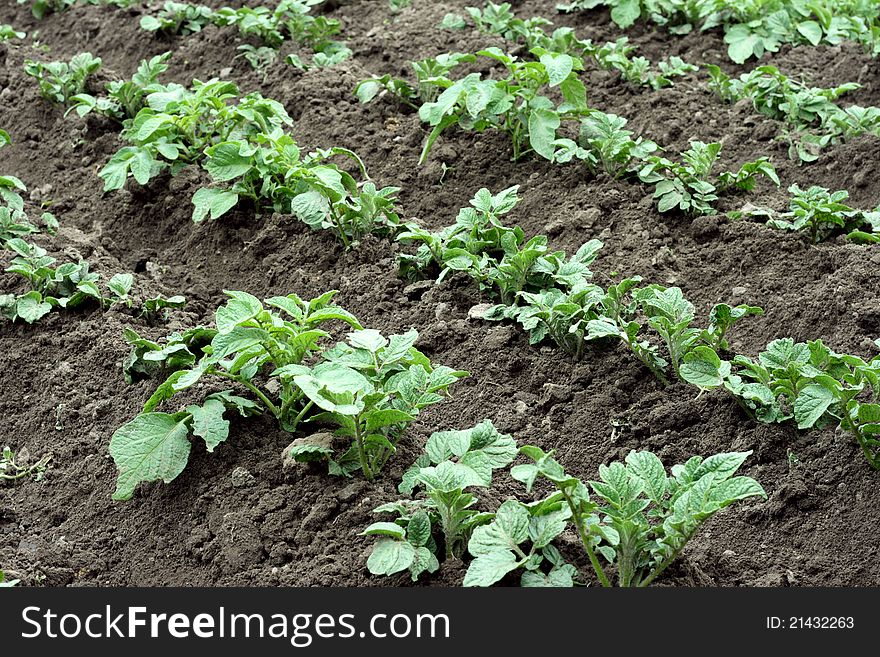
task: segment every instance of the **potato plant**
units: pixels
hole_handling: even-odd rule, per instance
[[[262,70],[277,58],[277,50],[288,40],[309,48],[313,54],[311,64],[315,66],[332,66],[348,58],[352,51],[343,43],[333,39],[340,31],[341,26],[338,20],[319,15],[315,16],[310,13],[313,7],[323,4],[324,0],[278,0],[275,7],[260,6],[226,7],[215,9],[204,5],[181,2],[169,1],[155,14],[143,16],[140,25],[144,31],[172,34],[190,34],[199,32],[209,25],[224,27],[235,26],[243,37],[256,40],[259,45],[246,44],[243,51],[245,58],[255,69]],[[307,68],[299,56],[292,54],[287,57],[288,62],[301,68]]]
[[[628,38],[622,37],[613,42],[608,42],[602,45],[595,44],[589,39],[578,39],[572,28],[565,27],[556,29],[549,35],[546,29],[553,24],[544,18],[534,17],[526,19],[518,18],[511,9],[511,4],[487,2],[485,8],[467,7],[466,11],[476,28],[482,33],[498,35],[507,40],[524,45],[529,49],[537,47],[550,51],[580,58],[585,61],[591,59],[603,69],[618,71],[623,79],[632,84],[657,90],[674,84],[673,78],[682,76],[698,68],[675,56],[659,61],[655,65],[642,56],[630,57],[636,48],[629,44]],[[460,29],[466,26],[465,18],[450,14],[449,23],[450,29]]]
[[[700,380],[704,389],[723,388],[733,395],[744,410],[757,420],[767,423],[785,422],[793,419],[800,430],[837,426],[854,436],[870,465],[875,469],[880,468],[880,354],[869,361],[850,354],[836,354],[819,340],[801,344],[788,337],[772,341],[756,360],[739,354],[729,361],[720,359],[713,350],[707,349],[691,360],[692,367],[701,372]]]
[[[140,62],[137,70],[130,80],[115,80],[106,84],[106,96],[98,96],[82,93],[73,96],[69,99],[71,106],[70,111],[74,111],[81,117],[93,112],[97,113],[124,124],[127,120],[134,119],[145,106],[148,94],[165,90],[158,80],[159,76],[167,71],[171,53],[167,52]]]
[[[37,79],[41,95],[51,102],[57,104],[68,105],[75,95],[83,93],[86,89],[89,77],[100,69],[102,62],[101,58],[95,57],[89,52],[77,54],[68,62],[58,61],[46,63],[26,59],[24,66],[26,74]]]
[[[415,254],[400,254],[399,259],[401,274],[410,278],[421,278],[433,271],[439,271],[437,281],[443,280],[450,272],[463,272],[475,281],[481,290],[499,298],[503,304],[516,305],[520,293],[539,290],[555,284],[573,286],[591,276],[588,266],[595,258],[601,243],[596,240],[589,241],[570,257],[563,251],[549,251],[547,237],[539,234],[527,241],[521,227],[506,227],[499,218],[511,211],[518,201],[518,185],[493,195],[487,188],[480,189],[470,203],[471,207],[461,209],[454,224],[436,233],[412,225],[397,237],[400,242],[420,244]]]
[[[759,59],[767,52],[777,52],[782,44],[838,45],[846,39],[860,44],[873,55],[880,53],[880,9],[869,0],[823,0],[807,4],[778,0],[768,0],[720,3],[715,0],[570,0],[558,7],[564,11],[574,11],[604,6],[609,6],[612,20],[621,28],[628,28],[641,18],[667,27],[672,34],[685,34],[697,29],[703,30],[719,26],[724,26],[728,57],[740,65],[752,56]]]
[[[510,135],[514,161],[531,151],[546,159],[552,159],[557,132],[563,122],[577,120],[587,112],[586,89],[576,73],[584,67],[580,59],[540,49],[533,49],[532,53],[539,61],[521,60],[494,47],[477,52],[479,56],[490,58],[503,66],[507,76],[502,79],[484,79],[477,72],[456,80],[441,76],[425,82],[442,90],[435,101],[423,104],[419,109],[419,117],[432,128],[420,156],[420,164],[425,161],[434,143],[445,130],[455,125],[465,130],[483,131],[492,128]],[[563,101],[557,104],[547,96],[557,86]]]
[[[720,195],[732,189],[751,191],[756,186],[759,175],[767,178],[778,186],[780,182],[774,167],[766,157],[745,163],[735,172],[726,171],[719,174],[712,173],[721,152],[721,143],[706,143],[696,140],[690,142],[690,148],[680,154],[682,162],[676,162],[661,156],[651,155],[647,157],[638,172],[639,179],[643,182],[654,185],[658,212],[665,212],[676,209],[692,215],[715,214],[714,205]]]
[[[845,234],[849,240],[859,243],[868,244],[880,243],[880,211],[865,211],[854,209],[845,203],[849,195],[844,189],[832,192],[825,188],[813,185],[804,191],[795,183],[788,190],[791,195],[789,212],[777,212],[768,209],[751,207],[730,214],[734,218],[755,218],[765,220],[768,226],[779,229],[802,232],[808,235],[811,241],[815,244],[839,234]]]
[[[0,24],[0,42],[23,39],[26,37],[26,33],[18,31],[11,25],[7,24]]]
[[[467,489],[491,487],[493,471],[508,467],[518,453],[513,437],[498,432],[490,420],[486,420],[469,429],[437,432],[429,437],[424,452],[406,472],[398,488],[400,492],[409,496],[418,491],[421,496],[383,504],[374,509],[374,513],[393,514],[393,520],[373,523],[360,534],[379,537],[367,561],[367,568],[373,575],[389,575],[408,570],[414,582],[421,574],[435,572],[439,566],[439,559],[461,559],[474,529],[492,520],[493,514],[480,512],[474,508],[479,499]],[[435,529],[443,536],[439,546],[434,537]]]
[[[727,506],[750,497],[768,497],[759,483],[750,477],[734,475],[752,452],[719,453],[705,459],[695,456],[672,468],[670,477],[660,458],[648,451],[631,451],[624,461],[600,466],[598,480],[585,482],[567,473],[551,454],[531,445],[519,450],[534,462],[515,466],[510,473],[530,491],[538,480],[547,480],[557,491],[531,504],[509,499],[499,507],[492,522],[474,529],[467,548],[473,557],[464,579],[464,586],[491,586],[511,573],[520,572],[520,586],[574,586],[578,571],[566,561],[551,542],[572,525],[601,585],[607,587],[613,584],[605,569],[614,566],[618,587],[647,587],[674,562],[705,521]]]
[[[387,338],[375,331],[363,329],[355,317],[332,302],[335,290],[308,301],[294,294],[266,299],[264,304],[250,294],[230,290],[228,302],[216,310],[214,328],[198,327],[170,336],[161,343],[142,338],[131,330],[125,335],[134,348],[123,369],[129,382],[161,374],[165,377],[138,416],[115,431],[109,448],[119,470],[115,500],[129,500],[139,482],[173,480],[185,468],[191,448],[190,435],[203,439],[210,452],[229,437],[229,422],[223,414],[234,410],[244,417],[267,411],[284,431],[295,432],[302,422],[320,422],[337,426],[336,435],[348,441],[349,448],[335,459],[332,449],[308,445],[290,449],[289,456],[301,461],[326,460],[333,474],[349,475],[359,469],[371,480],[394,453],[396,444],[420,410],[441,401],[449,386],[466,373],[433,364],[412,345],[419,335],[414,331]],[[219,390],[173,414],[155,410],[203,380],[223,381],[243,389],[250,397],[241,397],[232,390]],[[322,327],[331,322],[341,322],[354,329],[346,342],[325,350],[320,342],[329,335]]]
[[[20,319],[30,324],[35,322],[56,308],[75,308],[89,301],[96,302],[102,307],[119,303],[130,305],[129,293],[134,281],[132,274],[121,273],[115,275],[105,283],[110,293],[106,297],[99,286],[100,276],[91,271],[88,261],[68,262],[55,267],[57,260],[47,254],[46,250],[19,237],[14,237],[5,241],[3,247],[16,254],[5,271],[20,275],[28,285],[29,290],[22,294],[0,294],[0,315],[12,321]]]
[[[817,159],[821,150],[831,144],[866,133],[880,134],[880,108],[853,106],[845,109],[834,102],[847,92],[860,88],[859,84],[847,83],[828,89],[810,87],[788,77],[772,66],[761,66],[737,79],[731,79],[716,66],[709,66],[710,86],[724,99],[730,102],[746,99],[751,100],[757,112],[784,123],[784,138],[789,146],[789,157],[808,163]]]

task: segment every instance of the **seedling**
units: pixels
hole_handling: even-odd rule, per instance
[[[52,458],[52,454],[47,454],[32,464],[20,464],[16,462],[16,455],[9,446],[4,446],[0,454],[0,481],[13,481],[27,477],[32,477],[36,481],[41,481],[48,466]]]
[[[23,39],[26,37],[26,33],[17,31],[10,24],[0,24],[0,42],[16,39]]]
[[[171,53],[167,52],[142,61],[131,80],[116,80],[106,84],[107,97],[98,97],[88,94],[77,94],[70,99],[71,107],[67,112],[74,111],[81,117],[91,112],[96,112],[124,124],[128,120],[133,119],[145,107],[147,95],[166,90],[158,81],[159,76],[167,70]]]
[[[52,13],[59,13],[64,11],[76,4],[77,0],[17,0],[17,4],[31,4],[32,15],[39,20]]]
[[[490,420],[486,420],[468,430],[436,432],[427,440],[426,451],[404,475],[399,491],[410,496],[417,489],[425,495],[415,500],[407,499],[381,505],[375,509],[374,513],[391,513],[397,516],[393,522],[384,521],[371,524],[361,535],[380,536],[367,561],[368,570],[374,575],[389,575],[409,569],[414,582],[424,572],[434,572],[439,566],[439,558],[460,559],[465,551],[469,537],[475,528],[490,521],[494,515],[475,510],[477,498],[465,489],[491,487],[493,471],[507,467],[518,454],[513,437],[498,432]],[[434,526],[442,532],[444,553],[440,554],[432,533]]]
[[[420,409],[440,401],[448,386],[465,373],[434,365],[412,346],[418,336],[414,331],[387,339],[374,331],[364,331],[355,317],[331,302],[334,290],[308,302],[295,295],[267,299],[264,304],[245,292],[228,292],[230,300],[215,312],[215,328],[198,328],[170,336],[162,344],[143,339],[131,331],[125,335],[135,349],[123,368],[129,382],[161,372],[168,376],[145,405],[142,413],[115,432],[109,448],[120,471],[114,499],[129,499],[139,481],[172,480],[186,467],[190,449],[189,434],[203,438],[210,452],[229,437],[229,422],[222,416],[226,410],[237,410],[243,417],[266,411],[277,419],[282,430],[294,432],[302,420],[321,421],[339,425],[338,435],[351,439],[351,446],[338,461],[332,459],[332,450],[292,450],[291,456],[305,460],[327,459],[333,472],[347,475],[359,468],[371,479],[394,452],[394,446]],[[191,405],[184,411],[170,414],[156,411],[159,405],[199,382],[213,378],[233,382],[255,397],[257,402],[223,390],[209,395],[201,406]],[[319,327],[331,321],[340,321],[355,329],[347,343],[322,351],[319,342],[330,335]],[[324,412],[310,416],[315,407]]]
[[[424,162],[437,138],[449,127],[457,125],[466,130],[499,129],[511,137],[514,161],[531,151],[547,159],[552,159],[557,132],[562,122],[576,120],[587,113],[586,90],[576,73],[584,68],[581,59],[536,48],[532,52],[540,61],[521,61],[497,48],[489,48],[476,54],[498,61],[506,70],[507,77],[500,80],[483,80],[477,72],[455,81],[440,77],[430,83],[443,89],[436,101],[422,105],[419,111],[420,118],[432,127],[421,154],[420,163]],[[558,105],[544,94],[558,86],[564,101]]]
[[[365,178],[366,170],[360,158],[350,150],[339,148],[317,151],[304,155],[291,137],[276,129],[270,134],[256,134],[250,142],[243,140],[222,142],[207,149],[204,166],[216,183],[234,183],[228,188],[201,188],[194,196],[193,220],[198,222],[209,216],[216,220],[243,199],[251,201],[258,210],[268,209],[287,214],[293,214],[315,229],[328,229],[334,232],[347,249],[368,234],[393,236],[400,227],[400,219],[395,210],[397,188],[387,187],[379,190],[371,181],[359,185],[350,174],[328,161],[332,156],[345,156],[356,163]]]
[[[340,343],[323,354],[325,361],[312,368],[301,366],[289,366],[277,374],[283,382],[291,383],[307,397],[306,410],[314,404],[323,411],[315,416],[313,420],[337,426],[336,435],[347,438],[351,445],[338,461],[331,460],[331,453],[324,454],[330,461],[330,473],[348,476],[359,468],[367,479],[373,479],[396,451],[396,445],[406,428],[425,407],[442,401],[450,385],[469,373],[442,366],[433,367],[428,359],[412,346],[419,336],[415,330],[386,339],[376,330],[360,330],[350,334],[346,343]],[[294,448],[288,453],[295,458],[302,455]],[[314,450],[309,449],[308,460],[314,460]]]
[[[855,209],[844,203],[848,197],[848,192],[844,190],[832,192],[825,188],[813,185],[804,191],[795,183],[788,190],[791,194],[790,211],[781,213],[761,208],[749,208],[730,214],[734,218],[760,218],[766,220],[767,225],[781,230],[801,231],[808,234],[814,244],[842,233],[846,234],[850,240],[862,243],[875,243],[880,240],[880,211],[867,212]]]
[[[23,276],[31,290],[21,295],[8,294],[0,295],[0,315],[12,321],[21,319],[28,323],[36,322],[55,308],[75,308],[91,300],[103,307],[117,303],[129,303],[128,296],[134,278],[129,274],[117,274],[108,283],[110,296],[105,297],[99,288],[100,276],[90,270],[90,264],[85,261],[65,263],[55,268],[56,259],[48,255],[46,250],[19,237],[15,237],[5,242],[5,247],[17,254],[5,271]]]
[[[560,139],[555,142],[557,149],[554,155],[554,160],[563,164],[575,158],[585,161],[589,169],[594,173],[600,170],[616,178],[634,170],[637,165],[658,149],[657,143],[638,137],[633,141],[631,131],[624,129],[628,120],[613,114],[608,114],[592,109],[588,116],[582,119],[578,143],[565,139]]]
[[[660,459],[649,451],[630,452],[625,461],[599,466],[599,480],[586,483],[568,474],[552,455],[535,446],[525,446],[519,450],[535,463],[514,466],[510,473],[531,492],[536,480],[546,479],[558,490],[540,501],[528,504],[512,500],[503,503],[491,523],[475,529],[468,545],[469,552],[474,556],[464,580],[464,586],[490,586],[514,571],[522,571],[521,586],[572,586],[576,571],[550,543],[572,523],[601,586],[612,586],[600,558],[615,568],[617,585],[625,587],[644,587],[649,585],[673,563],[704,522],[725,507],[750,497],[767,498],[765,490],[752,478],[734,475],[751,452],[722,453],[703,459],[697,456],[672,468],[672,476],[668,476]]]
[[[472,207],[461,209],[455,223],[436,234],[412,225],[397,238],[401,241],[421,243],[415,255],[405,254],[398,257],[402,275],[414,278],[422,277],[433,267],[440,270],[438,281],[443,279],[449,272],[464,272],[476,282],[481,290],[496,294],[505,306],[517,304],[517,295],[522,292],[535,292],[556,284],[571,286],[587,279],[591,274],[588,267],[602,243],[593,240],[582,246],[577,253],[569,258],[561,251],[551,252],[547,246],[547,238],[541,234],[527,241],[521,228],[504,226],[498,217],[510,212],[519,200],[516,186],[502,191],[495,195],[485,188],[479,190],[470,203]]]
[[[676,209],[686,213],[698,215],[715,214],[714,205],[719,195],[733,188],[748,191],[754,189],[758,176],[766,177],[778,186],[780,182],[773,166],[766,157],[743,164],[737,172],[724,172],[716,176],[712,173],[721,151],[721,143],[706,143],[694,140],[690,142],[690,148],[680,154],[683,162],[675,162],[660,156],[648,156],[638,174],[641,181],[655,186],[654,196],[658,201],[658,212],[665,212]]]
[[[829,144],[867,132],[877,133],[880,122],[880,108],[863,108],[857,106],[844,110],[834,102],[844,94],[862,86],[855,83],[847,83],[828,89],[809,87],[786,76],[773,66],[761,66],[735,80],[730,78],[716,66],[709,66],[710,84],[722,98],[731,102],[747,98],[752,101],[756,110],[769,117],[784,122],[784,137],[789,146],[789,158],[809,162],[817,159],[821,150]]]
[[[57,61],[46,63],[29,60],[25,61],[24,69],[26,74],[37,79],[41,95],[52,103],[67,105],[73,97],[85,91],[89,77],[101,68],[102,60],[87,52],[76,55],[68,62]]]
[[[99,174],[105,181],[105,191],[120,189],[131,174],[139,184],[144,184],[167,168],[174,174],[187,164],[202,161],[209,146],[233,139],[246,139],[293,123],[281,104],[255,93],[247,95],[233,105],[230,101],[238,98],[238,89],[234,84],[214,79],[206,82],[194,81],[190,90],[174,84],[146,96],[146,105],[123,130],[122,137],[134,145],[125,147],[115,154]]]
[[[199,32],[205,27],[213,22],[214,13],[209,7],[180,2],[167,1],[156,15],[146,15],[141,18],[140,23],[141,29],[152,32],[160,31],[169,34],[189,34]]]
[[[161,295],[154,297],[145,299],[142,308],[141,315],[150,320],[155,320],[161,317],[167,319],[171,309],[183,309],[186,304],[186,298],[181,295],[175,295],[167,298]]]

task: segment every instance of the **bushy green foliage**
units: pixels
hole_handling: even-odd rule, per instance
[[[490,420],[486,420],[469,429],[437,432],[428,439],[425,451],[405,474],[398,488],[401,493],[411,496],[418,491],[419,496],[380,505],[373,512],[395,515],[393,521],[382,521],[371,524],[361,534],[379,537],[367,561],[368,570],[375,575],[389,575],[408,570],[414,582],[424,572],[433,573],[439,566],[439,558],[462,558],[473,530],[492,520],[493,514],[479,512],[474,507],[479,499],[469,491],[475,488],[487,488],[492,485],[492,471],[507,467],[518,454],[513,437],[498,432]],[[433,536],[435,528],[442,533],[443,543],[439,546]]]
[[[167,1],[157,13],[143,16],[140,25],[143,30],[171,34],[189,34],[199,32],[209,25],[224,27],[232,26],[237,28],[243,37],[255,39],[259,44],[258,48],[247,43],[243,50],[245,58],[256,69],[262,70],[277,58],[277,50],[285,41],[290,40],[311,50],[313,54],[311,62],[313,66],[332,66],[348,58],[352,53],[344,43],[332,39],[340,32],[340,21],[321,15],[311,15],[311,9],[322,4],[325,0],[279,0],[274,8],[265,6],[222,7],[216,10],[204,5],[172,1]],[[292,54],[287,57],[288,62],[301,68],[307,67],[298,55]]]
[[[305,445],[291,448],[287,454],[300,461],[327,460],[331,473],[349,475],[360,469],[367,478],[373,478],[393,454],[404,431],[423,408],[441,401],[449,386],[467,373],[435,365],[412,345],[419,335],[414,331],[385,338],[375,330],[365,330],[351,313],[331,303],[335,290],[308,301],[294,294],[266,299],[265,304],[246,292],[230,291],[228,302],[216,310],[214,328],[195,327],[156,343],[129,330],[125,333],[134,350],[123,366],[129,382],[161,374],[166,378],[146,403],[141,414],[115,432],[109,448],[120,472],[114,499],[129,499],[139,482],[175,479],[186,466],[191,448],[190,435],[202,438],[210,452],[229,437],[229,422],[224,415],[228,410],[247,416],[268,411],[283,430],[293,432],[305,421],[331,424],[348,446],[338,457],[328,446]],[[169,413],[157,411],[159,405],[209,380],[229,382],[246,391],[247,399],[227,389],[209,393],[200,404],[189,404],[184,411]],[[354,330],[345,342],[325,349],[321,342],[330,335],[323,328],[330,322],[342,322]]]
[[[37,321],[56,308],[74,308],[90,301],[97,302],[101,307],[118,303],[129,304],[129,293],[133,284],[133,275],[124,273],[116,274],[106,284],[109,291],[106,297],[99,286],[101,276],[91,271],[88,261],[69,262],[56,266],[57,260],[47,254],[46,250],[19,237],[14,237],[3,242],[4,248],[16,254],[5,271],[24,277],[29,290],[21,295],[9,294],[0,295],[0,315],[12,321],[20,319],[28,323]]]
[[[714,174],[713,170],[719,158],[721,143],[706,143],[696,140],[690,142],[690,147],[680,154],[682,162],[676,162],[661,156],[647,156],[638,174],[641,181],[655,186],[654,196],[658,202],[658,211],[665,212],[676,209],[689,214],[702,215],[715,213],[714,205],[718,195],[730,189],[751,190],[755,187],[758,176],[766,177],[778,186],[780,182],[775,170],[766,156],[742,165],[738,171]]]
[[[86,90],[89,77],[101,68],[102,60],[87,52],[76,55],[68,62],[58,61],[45,63],[26,59],[24,67],[26,74],[37,79],[41,95],[52,103],[66,105],[70,103],[74,96],[82,93]]]
[[[866,211],[855,209],[845,203],[849,195],[845,189],[831,192],[826,188],[813,185],[804,191],[795,183],[788,190],[791,195],[789,204],[790,208],[788,212],[777,212],[763,208],[750,207],[730,214],[734,218],[758,218],[766,221],[767,225],[778,229],[805,232],[814,244],[842,233],[852,241],[865,244],[873,244],[880,243],[880,210]]]
[[[783,74],[774,66],[762,66],[733,80],[715,66],[709,66],[710,85],[723,99],[733,102],[744,99],[751,100],[756,110],[766,116],[783,122],[784,130],[783,138],[789,143],[789,158],[810,162],[817,159],[821,150],[827,146],[865,133],[880,134],[880,108],[855,106],[843,108],[834,102],[847,92],[860,88],[857,83],[847,83],[828,89],[809,87]]]
[[[673,34],[685,34],[697,29],[704,30],[720,26],[724,27],[728,56],[735,62],[740,64],[752,57],[761,58],[766,52],[777,52],[782,44],[838,45],[844,41],[856,41],[874,56],[880,53],[880,7],[871,0],[818,0],[811,2],[803,0],[742,0],[735,2],[716,0],[571,0],[557,7],[563,11],[573,11],[605,6],[610,7],[612,20],[622,28],[628,28],[641,18],[667,27]]]

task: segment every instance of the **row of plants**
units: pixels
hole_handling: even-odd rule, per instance
[[[288,40],[311,50],[312,54],[310,62],[306,63],[296,54],[287,55],[286,62],[301,68],[333,66],[350,57],[351,51],[344,43],[333,39],[339,34],[341,26],[338,20],[311,13],[312,9],[323,4],[325,0],[279,0],[274,8],[265,6],[212,9],[204,5],[168,0],[157,13],[144,15],[139,23],[142,29],[149,32],[160,32],[167,35],[185,35],[199,32],[208,25],[223,27],[236,27],[242,36],[256,40],[258,45],[246,44],[239,46],[240,53],[255,69],[264,70],[277,60],[279,48]]]
[[[724,41],[728,44],[727,55],[740,65],[752,57],[759,59],[767,52],[777,52],[783,44],[838,45],[845,41],[858,42],[869,54],[880,55],[880,7],[871,0],[740,0],[733,2],[726,0],[570,0],[557,6],[558,10],[568,12],[593,9],[597,7],[609,7],[611,18],[619,27],[627,29],[640,19],[664,26],[673,34],[687,34],[696,30],[703,31],[719,27],[724,29]]]
[[[539,48],[580,58],[585,62],[590,60],[603,69],[618,71],[625,80],[634,85],[658,89],[674,85],[674,78],[699,69],[695,65],[684,62],[680,57],[673,56],[653,64],[646,58],[632,55],[636,49],[625,36],[604,44],[595,44],[589,39],[579,39],[572,28],[561,26],[548,35],[547,30],[553,23],[542,17],[518,18],[512,10],[510,3],[496,4],[488,1],[484,9],[467,7],[466,12],[474,27],[481,33],[499,36],[514,43],[524,45],[528,50]],[[440,26],[446,29],[459,30],[466,28],[469,24],[461,15],[447,13]]]
[[[719,195],[732,190],[753,190],[760,175],[779,185],[775,169],[766,157],[744,164],[736,171],[715,172],[722,144],[694,141],[675,161],[657,154],[658,144],[640,137],[633,139],[624,118],[588,107],[586,88],[576,73],[583,68],[581,59],[536,47],[532,52],[538,60],[522,60],[490,47],[476,54],[500,63],[508,75],[501,79],[483,79],[480,73],[472,73],[456,80],[446,75],[462,62],[474,61],[475,55],[449,53],[413,64],[419,81],[416,86],[391,76],[376,77],[360,82],[355,91],[361,102],[370,102],[383,90],[411,106],[422,103],[418,108],[419,117],[432,128],[425,142],[419,162],[424,162],[433,145],[443,132],[453,126],[473,131],[498,130],[510,135],[515,160],[533,152],[545,159],[559,163],[582,161],[593,175],[602,171],[615,178],[632,175],[644,183],[654,185],[659,212],[677,209],[690,214],[713,214]],[[578,129],[577,141],[564,136],[565,123],[575,123]],[[553,102],[550,94],[558,89],[562,102]]]
[[[822,148],[865,133],[878,134],[880,130],[880,108],[855,106],[844,108],[834,102],[844,93],[860,88],[858,84],[848,83],[832,89],[813,88],[788,77],[772,66],[761,66],[737,79],[730,79],[718,66],[708,65],[710,87],[726,101],[735,102],[746,98],[752,101],[757,111],[784,124],[783,138],[789,143],[789,157],[805,162],[816,161]],[[551,22],[539,17],[524,19],[517,18],[507,3],[499,5],[489,2],[483,10],[472,7],[466,8],[479,31],[500,36],[515,43],[584,59],[593,58],[602,68],[619,70],[623,78],[633,83],[657,89],[672,84],[672,78],[698,69],[675,58],[658,63],[659,72],[654,73],[647,59],[628,57],[632,49],[625,37],[598,47],[589,40],[579,40],[571,28],[559,28],[549,36],[544,29]],[[452,17],[445,22],[449,27],[465,27],[464,19]]]
[[[393,234],[401,223],[394,206],[396,187],[378,188],[368,177],[365,165],[353,151],[337,147],[304,152],[287,131],[293,122],[282,105],[257,93],[241,95],[236,85],[222,80],[194,81],[189,88],[174,83],[162,84],[157,79],[167,69],[168,53],[143,61],[131,79],[110,81],[102,93],[86,93],[89,77],[99,69],[102,61],[85,52],[66,62],[45,63],[26,61],[25,71],[37,79],[42,95],[51,102],[62,104],[81,116],[96,112],[122,124],[121,138],[130,144],[121,148],[99,172],[107,192],[121,189],[130,178],[143,186],[167,171],[173,176],[190,164],[203,168],[213,184],[199,188],[193,196],[193,220],[218,219],[241,203],[249,203],[256,212],[272,211],[295,215],[315,229],[331,229],[348,248],[367,234]],[[362,181],[331,160],[340,157],[352,162]]]
[[[760,66],[734,80],[717,67],[710,65],[708,69],[710,77],[710,87],[724,100],[733,103],[746,99],[751,101],[757,112],[783,123],[783,137],[789,145],[789,157],[804,162],[815,161],[823,148],[863,134],[880,135],[880,108],[854,105],[844,108],[834,101],[846,93],[861,88],[859,84],[847,83],[828,89],[810,87],[785,75],[774,66]]]
[[[701,525],[723,508],[751,497],[767,498],[763,487],[751,477],[734,476],[751,452],[720,453],[704,459],[698,456],[672,467],[670,477],[660,458],[648,451],[631,451],[624,461],[600,466],[598,481],[584,481],[568,473],[552,455],[533,445],[518,448],[513,437],[499,433],[488,419],[470,429],[438,432],[429,436],[424,453],[404,475],[398,490],[407,497],[373,509],[391,519],[372,523],[361,534],[378,537],[366,562],[373,575],[388,575],[408,571],[413,581],[438,569],[441,560],[460,560],[471,556],[462,585],[488,587],[515,573],[522,587],[566,587],[589,584],[591,579],[569,563],[554,541],[569,531],[575,533],[596,579],[602,586],[643,587],[652,584],[676,559]],[[506,469],[521,454],[528,462],[513,466],[508,474],[525,486],[524,499],[509,498],[493,512],[479,511],[473,490],[491,488],[494,470]],[[543,498],[532,499],[534,485],[553,490]]]
[[[30,5],[33,16],[38,19],[42,19],[51,14],[63,12],[77,5],[108,6],[120,8],[130,8],[135,2],[135,0],[17,0],[17,4],[25,4]]]
[[[399,235],[400,242],[419,244],[416,252],[399,255],[400,273],[410,278],[444,278],[450,272],[463,272],[477,284],[484,294],[501,302],[482,309],[483,318],[490,321],[516,320],[528,334],[531,345],[549,340],[579,360],[593,341],[619,341],[665,385],[678,379],[704,390],[725,389],[756,420],[771,423],[795,420],[799,430],[834,425],[853,434],[872,467],[880,469],[880,423],[880,354],[868,362],[856,355],[836,354],[820,342],[798,343],[789,338],[775,340],[754,360],[746,356],[730,354],[727,333],[734,324],[745,317],[763,314],[763,309],[755,306],[718,304],[711,309],[706,327],[697,326],[695,308],[679,288],[642,283],[641,277],[625,278],[604,288],[592,282],[591,266],[603,245],[597,239],[585,243],[570,259],[563,251],[549,252],[547,236],[537,235],[527,241],[521,228],[504,226],[502,219],[518,202],[516,186],[494,195],[482,188],[471,202],[471,207],[461,210],[454,224],[436,233],[417,229]]]
[[[92,304],[104,309],[115,307],[131,309],[136,306],[130,294],[135,277],[129,273],[118,273],[104,281],[98,273],[92,271],[89,261],[82,260],[59,263],[57,259],[49,255],[46,249],[28,240],[42,229],[29,219],[21,194],[28,191],[22,180],[10,175],[0,175],[0,250],[13,258],[4,271],[16,275],[19,287],[24,286],[25,292],[0,294],[0,316],[12,321],[35,322],[54,310],[71,309]],[[137,306],[142,316],[157,318],[169,309],[183,307],[185,300],[181,295],[168,298],[160,296],[141,299]],[[51,236],[56,236],[59,222],[52,213],[43,212],[40,219],[41,226]],[[0,130],[0,149],[12,142],[6,131]]]

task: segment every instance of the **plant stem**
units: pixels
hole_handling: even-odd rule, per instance
[[[648,575],[645,579],[638,582],[637,587],[647,587],[678,557],[680,550],[676,550],[671,556],[666,559]]]
[[[295,431],[298,425],[307,412],[313,407],[314,403],[310,400],[297,415],[294,419],[293,423],[290,425],[289,431]]]
[[[374,475],[371,470],[368,462],[360,424],[360,417],[356,416],[354,419],[355,425],[355,435],[356,445],[362,469],[367,480],[372,480]]]
[[[282,417],[281,412],[275,404],[261,391],[254,385],[242,377],[230,374],[217,369],[214,373],[218,376],[237,382],[255,394],[260,400],[279,421]]]
[[[607,577],[592,547],[583,522],[583,518],[576,508],[572,499],[567,491],[560,489],[564,496],[566,501],[572,512],[574,522],[583,545],[601,585],[606,588],[611,586],[610,582]]]

